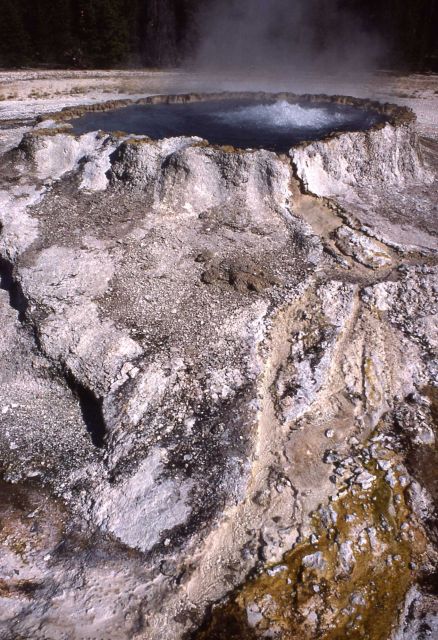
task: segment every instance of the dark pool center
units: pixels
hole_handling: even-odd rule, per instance
[[[197,136],[217,145],[229,145],[239,148],[261,148],[279,152],[286,152],[299,142],[320,139],[332,132],[365,130],[384,120],[383,116],[376,111],[367,110],[352,106],[327,102],[309,103],[289,102],[285,100],[269,101],[259,101],[247,99],[222,99],[182,103],[136,104],[108,111],[90,112],[70,122],[75,133],[80,134],[96,130],[121,131],[131,134],[148,136],[154,139],[161,139],[176,136]]]

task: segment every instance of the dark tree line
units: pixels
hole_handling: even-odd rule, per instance
[[[136,66],[141,65],[163,67],[177,65],[196,44],[196,9],[210,0],[0,0],[0,67],[41,65],[85,68],[90,67]],[[361,15],[372,30],[377,28],[388,43],[386,64],[391,65],[421,70],[438,68],[438,39],[436,34],[438,21],[437,0],[367,0],[341,0],[349,9]]]
[[[350,10],[361,15],[370,28],[378,32],[387,46],[386,51],[386,58],[383,62],[393,67],[406,68],[417,71],[438,70],[438,0],[366,0],[342,0],[343,4]]]
[[[49,65],[84,67],[109,67],[117,65],[138,65],[165,66],[177,64],[184,52],[185,37],[190,22],[193,2],[173,0],[0,0],[0,66]]]

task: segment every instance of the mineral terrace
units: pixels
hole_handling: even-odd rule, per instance
[[[75,138],[64,126],[65,115],[46,117],[1,157],[0,227],[0,359],[0,639],[5,640],[228,640],[270,638],[286,640],[339,639],[404,640],[438,637],[438,609],[434,591],[436,576],[437,421],[436,358],[438,143],[417,136],[414,114],[407,109],[386,106],[387,122],[366,132],[344,133],[294,147],[286,154],[212,146],[202,139],[185,137],[157,140],[120,133],[91,132]]]

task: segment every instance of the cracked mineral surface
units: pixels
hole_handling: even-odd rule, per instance
[[[403,640],[438,637],[436,506],[437,492],[437,245],[436,240],[438,144],[431,138],[420,137],[411,110],[384,106],[385,122],[367,131],[345,132],[293,147],[287,154],[210,145],[200,138],[180,137],[157,140],[120,133],[91,132],[75,137],[64,125],[65,115],[45,117],[1,156],[0,227],[0,475],[0,639],[5,640],[195,640],[276,638],[284,640],[340,639]]]

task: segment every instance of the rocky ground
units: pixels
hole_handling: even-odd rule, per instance
[[[0,639],[86,640],[239,638],[413,640],[438,635],[436,587],[437,410],[436,357],[438,134],[429,105],[437,102],[435,77],[372,79],[361,90],[387,95],[414,89],[399,100],[413,104],[419,117],[419,131],[408,119],[365,133],[351,133],[293,148],[288,155],[213,147],[196,138],[173,138],[158,142],[125,135],[92,133],[76,138],[54,126],[35,125],[34,116],[57,108],[129,94],[142,95],[204,85],[205,78],[174,74],[25,74],[0,77],[5,96],[0,202],[1,332],[0,441]],[[25,97],[46,82],[59,96]],[[86,93],[67,97],[71,81]],[[90,96],[90,83],[101,88]]]

